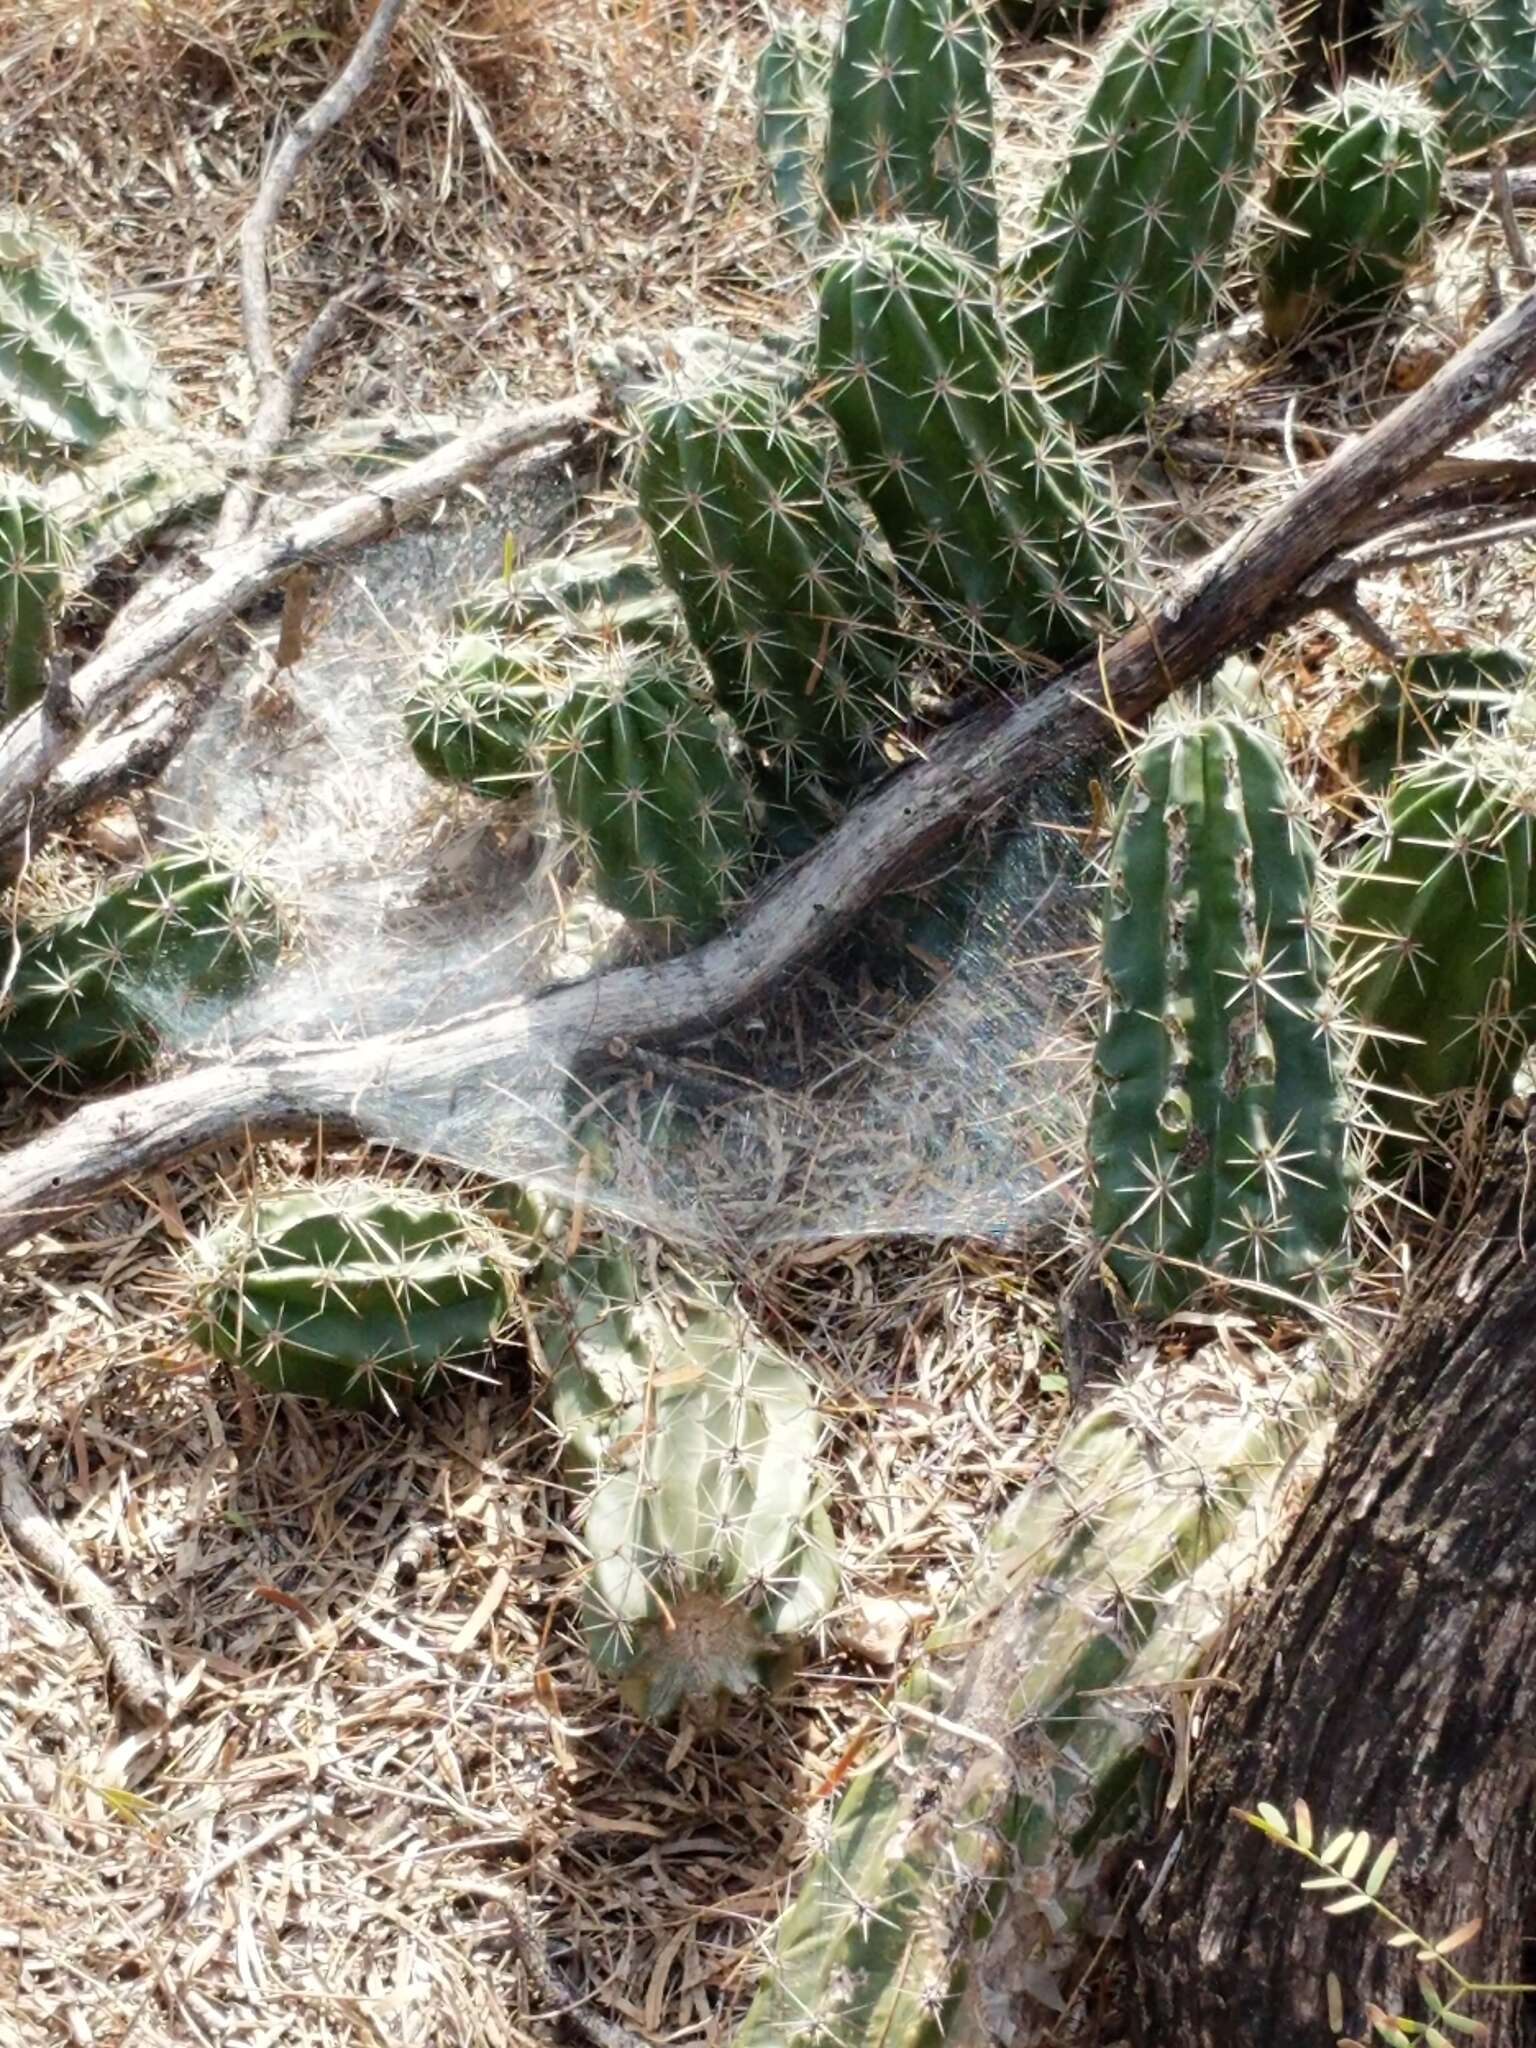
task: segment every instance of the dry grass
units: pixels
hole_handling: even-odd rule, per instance
[[[998,1506],[1034,1467],[1055,1430],[1052,1277],[991,1250],[912,1244],[826,1244],[749,1276],[754,1308],[815,1369],[824,1388],[848,1572],[843,1614],[789,1694],[708,1736],[649,1732],[620,1717],[576,1651],[567,1597],[578,1555],[523,1356],[508,1347],[492,1375],[393,1427],[272,1401],[190,1354],[178,1309],[175,1250],[233,1188],[314,1163],[306,1147],[201,1161],[104,1204],[82,1228],[38,1241],[0,1274],[0,1416],[24,1445],[36,1488],[78,1548],[138,1612],[177,1692],[170,1728],[136,1735],[114,1717],[86,1637],[16,1559],[0,1565],[0,2044],[493,2045],[548,2035],[496,1894],[526,1898],[556,1962],[595,2006],[655,2040],[718,2040],[741,2001],[759,1940],[825,1807],[823,1785],[891,1673],[859,1647],[877,1599],[940,1605]],[[754,182],[743,89],[756,33],[752,13],[710,0],[423,0],[362,110],[319,150],[283,219],[275,253],[281,330],[297,331],[338,283],[382,263],[388,290],[326,360],[308,403],[317,418],[407,399],[468,414],[491,394],[568,388],[587,344],[630,324],[712,321],[746,330],[783,319],[785,271]],[[266,145],[334,70],[358,11],[291,0],[0,0],[0,199],[23,196],[77,236],[156,338],[194,415],[236,429],[247,409],[231,251]],[[1205,371],[1202,387],[1286,423],[1275,451],[1168,460],[1137,483],[1169,506],[1168,551],[1203,545],[1286,490],[1308,430],[1353,430],[1413,372],[1381,337],[1259,372],[1239,345]],[[1523,550],[1416,571],[1375,596],[1385,620],[1413,637],[1526,633],[1535,589]],[[1312,624],[1268,650],[1264,685],[1320,791],[1338,787],[1331,735],[1365,657],[1341,632]],[[1010,61],[1008,159],[1016,195],[1039,162],[1072,64],[1037,51]],[[1362,1326],[1391,1313],[1394,1285],[1375,1279],[1351,1307]],[[1445,341],[1483,287],[1480,261],[1462,298],[1435,315]]]

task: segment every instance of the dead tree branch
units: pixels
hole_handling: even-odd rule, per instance
[[[566,1073],[615,1041],[645,1045],[696,1037],[762,995],[832,940],[961,825],[1067,767],[1100,740],[1106,714],[1134,725],[1175,689],[1208,673],[1225,655],[1352,591],[1358,570],[1339,562],[1362,528],[1379,530],[1384,506],[1401,497],[1400,522],[1438,457],[1481,425],[1536,375],[1536,294],[1530,294],[1360,440],[1341,447],[1290,499],[1218,552],[1196,577],[1114,644],[1085,656],[1029,702],[987,704],[940,735],[924,759],[882,783],[803,861],[786,872],[725,934],[670,962],[622,968],[487,1009],[423,1033],[277,1052],[207,1069],[81,1108],[53,1131],[10,1154],[0,1202],[0,1249],[23,1239],[115,1182],[178,1160],[204,1144],[314,1121],[368,1130],[370,1094],[383,1083],[419,1104],[460,1097],[521,1058]]]
[[[139,1635],[110,1588],[73,1551],[33,1493],[21,1454],[9,1432],[0,1426],[0,1525],[19,1557],[56,1584],[68,1610],[77,1615],[95,1645],[116,1684],[122,1701],[143,1720],[159,1723],[167,1718],[165,1688]]]
[[[287,434],[300,391],[319,354],[347,312],[375,281],[368,278],[329,301],[294,351],[286,371],[278,363],[272,327],[269,245],[273,226],[303,164],[318,142],[350,113],[367,86],[407,0],[379,0],[374,13],[342,71],[294,125],[268,164],[241,231],[241,301],[246,347],[257,396],[256,409],[237,468],[226,493],[216,527],[215,546],[230,546],[248,531],[257,509],[261,484],[278,447]]]
[[[584,390],[565,400],[509,411],[345,499],[305,515],[287,527],[206,552],[204,577],[141,615],[134,628],[110,639],[72,678],[71,690],[78,726],[65,731],[35,708],[0,731],[0,852],[14,845],[29,826],[38,834],[67,809],[68,755],[101,744],[104,721],[141,690],[161,681],[209,642],[222,626],[305,562],[326,558],[386,536],[407,520],[519,452],[548,443],[574,444],[598,411],[598,393]]]

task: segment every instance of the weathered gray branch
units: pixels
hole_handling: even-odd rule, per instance
[[[181,1158],[204,1143],[322,1118],[356,1128],[367,1123],[369,1094],[382,1084],[418,1099],[465,1090],[520,1054],[565,1071],[617,1040],[646,1044],[693,1037],[756,999],[839,933],[962,824],[1064,767],[1097,741],[1106,712],[1135,723],[1176,688],[1205,674],[1221,659],[1349,585],[1348,571],[1327,572],[1362,529],[1379,530],[1383,502],[1410,491],[1448,447],[1480,426],[1536,373],[1536,294],[1531,294],[1360,440],[1340,448],[1293,497],[1219,552],[1197,578],[1114,644],[1085,657],[1030,702],[987,704],[937,738],[926,758],[877,787],[801,864],[789,871],[722,936],[672,962],[619,969],[498,1006],[424,1033],[276,1053],[203,1070],[82,1108],[53,1131],[11,1154],[0,1194],[0,1247],[20,1240],[115,1182]]]
[[[302,165],[319,140],[350,113],[372,77],[392,31],[408,0],[381,0],[343,69],[294,125],[269,162],[241,231],[241,301],[247,352],[258,400],[239,463],[220,510],[215,537],[216,546],[229,546],[246,534],[256,513],[262,480],[290,425],[298,394],[321,350],[345,313],[366,288],[366,281],[329,301],[294,351],[286,372],[278,363],[272,327],[268,250],[273,225]]]
[[[38,834],[64,806],[67,758],[77,747],[100,745],[105,720],[142,688],[161,681],[207,643],[225,623],[283,580],[296,566],[380,539],[469,480],[481,476],[519,452],[544,443],[573,442],[599,411],[598,392],[584,389],[568,399],[511,410],[333,504],[307,514],[287,527],[205,552],[206,575],[142,614],[132,629],[112,636],[70,679],[74,721],[67,730],[45,716],[42,706],[24,714],[0,731],[0,852],[12,847],[29,828]]]

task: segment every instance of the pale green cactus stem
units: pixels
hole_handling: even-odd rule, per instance
[[[620,544],[598,546],[525,564],[454,603],[449,621],[471,632],[506,636],[541,630],[577,646],[589,643],[595,647],[675,639],[682,631],[677,601],[663,583],[653,558],[641,547]]]
[[[1411,765],[1387,790],[1374,838],[1339,888],[1337,947],[1351,1007],[1362,1031],[1358,1060],[1378,1117],[1396,1135],[1444,1126],[1449,1112],[1503,1101],[1536,1030],[1536,896],[1531,873],[1536,844],[1536,720],[1528,699],[1514,708],[1502,733],[1466,733],[1451,746]]]
[[[1171,1685],[1199,1670],[1260,1558],[1266,1503],[1290,1459],[1319,1438],[1322,1376],[1300,1374],[1279,1399],[1208,1406],[1171,1396],[1163,1362],[1104,1406],[1072,1424],[1043,1469],[992,1527],[971,1577],[925,1644],[855,1764],[793,1901],[771,1934],[768,1963],[732,2048],[924,2048],[991,2037],[987,2009],[1002,2007],[1022,2039],[1032,2017],[1060,2011],[1082,1964],[1092,1916],[1111,1904],[1113,1857],[1150,1818],[1137,1794]]]
[[[718,1723],[730,1700],[782,1682],[836,1598],[838,1575],[832,1531],[821,1497],[820,1426],[813,1389],[798,1368],[753,1327],[727,1289],[667,1266],[651,1281],[627,1252],[613,1245],[548,1255],[530,1287],[530,1321],[547,1369],[547,1407],[562,1442],[565,1471],[581,1496],[578,1526],[586,1554],[581,1594],[582,1630],[593,1661],[637,1715],[663,1721],[681,1710],[703,1726]]]
[[[516,1272],[528,1247],[506,1237],[472,1209],[443,1194],[357,1179],[257,1199],[204,1235],[191,1254],[195,1299],[193,1336],[202,1347],[272,1391],[320,1398],[344,1408],[396,1411],[403,1400],[428,1394],[451,1373],[474,1370],[507,1323],[516,1301]]]
[[[545,754],[549,778],[562,825],[586,864],[594,893],[638,928],[666,940],[700,936],[714,928],[743,891],[750,863],[753,828],[750,800],[726,731],[707,705],[699,678],[684,655],[643,649],[576,669],[548,721]]]
[[[827,223],[820,187],[819,164],[826,123],[826,94],[831,59],[824,39],[811,27],[798,20],[773,27],[760,53],[755,76],[758,148],[768,171],[770,188],[781,227],[805,254],[813,254],[823,242]]]
[[[1457,153],[1482,149],[1536,118],[1536,16],[1527,0],[1385,0],[1381,17],[1399,72],[1417,80],[1442,116],[1450,149]]]
[[[1156,0],[1133,15],[1105,52],[1085,108],[1041,199],[1025,249],[1004,271],[1019,343],[1063,418],[1093,437],[1116,436],[1135,426],[1188,363],[1218,304],[1240,211],[1260,165],[1260,121],[1268,102],[1273,22],[1259,0]]]
[[[827,88],[828,119],[823,171],[824,200],[833,218],[849,225],[903,219],[930,222],[982,265],[997,264],[998,222],[995,190],[991,34],[983,14],[970,0],[849,0]]]
[[[153,1063],[160,1042],[154,1019],[161,1005],[221,1001],[246,991],[277,958],[282,944],[282,922],[271,893],[258,878],[202,850],[163,855],[134,877],[106,891],[88,908],[42,929],[20,928],[14,970],[0,999],[0,1077],[62,1092],[140,1072]]]
[[[881,736],[902,719],[910,701],[901,661],[904,643],[894,583],[849,502],[836,485],[826,438],[776,394],[743,383],[659,392],[638,410],[637,494],[663,575],[682,606],[690,637],[709,669],[717,698],[745,739],[759,782],[772,800],[794,802],[807,791],[824,790],[832,801],[854,788],[881,764]]]
[[[1260,300],[1267,332],[1281,342],[1324,317],[1350,310],[1379,311],[1390,304],[1427,241],[1439,200],[1446,147],[1437,114],[1414,89],[1356,80],[1337,93],[1325,94],[1302,114],[1291,129],[1283,162],[1267,199],[1273,228],[1258,252]]]
[[[73,257],[34,222],[17,213],[0,214],[0,451],[18,465],[50,471],[63,462],[86,458],[122,429],[168,432],[175,423],[167,392],[146,347],[88,283]]]
[[[1134,755],[1113,830],[1102,919],[1103,1022],[1098,1039],[1089,1139],[1093,1227],[1104,1263],[1141,1313],[1166,1316],[1211,1282],[1264,1301],[1324,1295],[1345,1269],[1353,1186],[1345,1062],[1327,941],[1320,924],[1318,861],[1302,798],[1269,738],[1236,718],[1175,722]]]
[[[64,598],[70,558],[65,536],[40,493],[25,480],[0,473],[0,675],[3,679],[0,716],[10,720],[40,700],[47,686],[56,617]]]
[[[85,570],[140,550],[168,528],[207,519],[216,510],[228,479],[227,464],[203,454],[186,438],[126,431],[114,434],[104,451],[85,463],[49,476],[45,488],[48,505],[68,534]]]
[[[962,658],[1012,677],[1031,657],[1066,658],[1120,617],[1132,584],[1129,540],[1108,478],[1082,456],[1049,404],[1009,353],[992,280],[932,232],[909,226],[872,230],[852,239],[829,261],[822,278],[817,356],[822,400],[837,429],[852,476],[868,500],[900,570]]]

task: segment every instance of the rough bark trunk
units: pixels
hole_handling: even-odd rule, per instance
[[[1532,1202],[1533,1125],[1448,1251],[1421,1303],[1406,1316],[1365,1397],[1346,1422],[1229,1668],[1238,1686],[1212,1711],[1172,1872],[1135,1936],[1138,2040],[1150,2048],[1294,2048],[1329,2041],[1324,1974],[1335,1971],[1345,1992],[1345,2033],[1371,2039],[1363,2004],[1422,2018],[1412,1950],[1388,1950],[1376,1915],[1324,1916],[1327,1894],[1301,1892],[1301,1861],[1229,1816],[1266,1798],[1284,1810],[1304,1796],[1321,1828],[1357,1827],[1403,1844],[1384,1895],[1414,1926],[1438,1936],[1479,1915],[1483,1932],[1455,1961],[1482,1982],[1536,1980],[1536,1256],[1536,1203]],[[1473,2000],[1465,2010],[1490,2024],[1489,2048],[1536,2045],[1536,1997]]]

